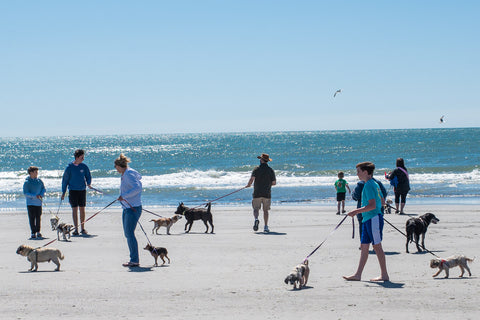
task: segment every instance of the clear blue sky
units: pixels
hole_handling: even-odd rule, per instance
[[[1,114],[0,137],[140,133],[258,131],[393,128],[468,127],[480,125],[480,32],[480,1],[301,1],[263,0],[117,1],[10,1],[0,1],[0,98]],[[439,119],[443,114],[447,122],[440,126]],[[333,98],[336,89],[342,89],[342,93]]]

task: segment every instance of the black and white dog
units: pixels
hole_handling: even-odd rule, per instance
[[[205,233],[208,233],[208,229],[207,221],[211,227],[211,233],[215,232],[214,231],[213,219],[211,211],[211,202],[208,202],[207,209],[201,208],[189,208],[185,206],[182,201],[177,208],[175,214],[184,215],[187,221],[185,225],[185,232],[187,233],[192,229],[193,221],[198,220],[202,220],[206,227]],[[188,226],[188,231],[187,229]]]
[[[408,246],[409,242],[415,241],[418,252],[423,252],[419,245],[419,239],[421,234],[422,238],[422,247],[425,248],[424,241],[426,232],[428,227],[430,223],[437,224],[440,220],[432,213],[428,213],[416,218],[411,218],[407,220],[406,225],[406,232],[407,236],[406,247],[406,252],[409,253]]]

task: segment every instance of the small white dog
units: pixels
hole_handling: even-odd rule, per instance
[[[74,229],[74,226],[69,224],[61,223],[57,226],[56,231],[57,229],[57,240],[60,240],[60,234],[64,235],[63,236],[63,240],[66,241],[67,241],[67,239],[66,235],[68,235],[68,239],[72,238],[71,237],[71,230]]]
[[[51,224],[52,231],[55,231],[57,228],[60,218],[58,216],[54,215],[53,215],[50,220]]]
[[[457,266],[460,267],[461,271],[460,277],[463,277],[465,268],[471,277],[471,273],[467,263],[474,260],[463,255],[455,255],[444,259],[432,259],[430,262],[430,267],[439,269],[437,273],[432,276],[434,277],[438,276],[443,269],[446,274],[445,278],[449,278],[449,269]]]
[[[303,287],[305,287],[308,281],[309,274],[310,270],[308,264],[308,260],[305,260],[304,262],[294,267],[290,274],[286,277],[284,281],[286,284],[290,284],[293,285],[293,289],[297,289],[297,282],[299,290]]]
[[[64,257],[60,250],[53,248],[35,248],[25,245],[20,245],[17,250],[16,253],[26,257],[29,262],[31,262],[31,267],[28,271],[37,271],[38,267],[38,262],[48,262],[53,261],[57,266],[56,271],[60,271],[60,264],[59,259],[63,261]]]

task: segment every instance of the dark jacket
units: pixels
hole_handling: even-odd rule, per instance
[[[359,208],[363,205],[360,204],[362,203],[361,198],[362,193],[365,182],[363,181],[359,181],[356,186],[352,193],[352,199],[357,201],[357,208]],[[387,192],[385,188],[382,183],[374,178],[373,179],[379,186],[382,193],[384,199],[386,198],[387,194]],[[382,211],[383,213],[383,209],[382,207]]]
[[[396,177],[397,179],[397,184],[394,188],[394,192],[397,193],[402,194],[406,194],[410,190],[409,179],[407,175],[400,169],[396,167],[387,177],[387,179],[392,180]]]

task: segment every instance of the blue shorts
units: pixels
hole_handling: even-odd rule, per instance
[[[361,243],[364,244],[368,244],[372,243],[374,245],[381,243],[383,236],[383,231],[384,221],[383,216],[384,215],[380,214],[366,221],[362,224],[362,228]]]

